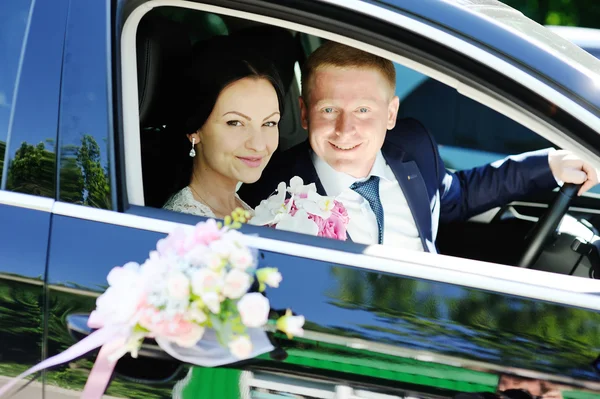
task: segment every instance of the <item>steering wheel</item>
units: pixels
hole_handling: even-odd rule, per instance
[[[568,209],[570,204],[580,188],[582,184],[577,184],[565,183],[561,188],[557,196],[547,211],[539,220],[534,227],[528,234],[525,239],[526,240],[525,251],[516,265],[523,268],[529,268],[534,264],[544,247],[547,240],[554,232]]]

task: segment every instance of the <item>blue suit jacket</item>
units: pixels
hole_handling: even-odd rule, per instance
[[[495,163],[453,173],[446,170],[432,135],[415,118],[399,119],[396,127],[387,134],[382,150],[382,154],[399,182],[415,220],[424,248],[435,253],[435,239],[439,222],[461,221],[495,207],[503,205],[541,190],[550,190],[558,186],[548,166],[548,150],[542,150],[509,157]],[[280,181],[288,183],[293,176],[300,176],[306,184],[314,182],[320,194],[326,195],[312,162],[309,143],[306,141],[274,157],[257,183],[242,186],[238,194],[253,208],[273,193]]]

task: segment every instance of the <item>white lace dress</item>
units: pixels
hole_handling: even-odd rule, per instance
[[[162,206],[166,209],[188,214],[205,217],[216,218],[215,214],[210,208],[210,207],[196,200],[190,188],[187,186],[175,194]],[[236,198],[238,199],[245,209],[253,213],[252,208],[248,205],[236,194]]]

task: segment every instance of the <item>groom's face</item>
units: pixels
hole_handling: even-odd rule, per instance
[[[392,129],[395,125],[399,102],[382,73],[375,69],[365,68],[344,68],[325,66],[316,70],[311,78],[308,99],[300,99],[303,127],[308,130],[310,144],[315,153],[336,170],[358,178],[366,177],[370,172],[378,152],[382,146],[388,129]]]

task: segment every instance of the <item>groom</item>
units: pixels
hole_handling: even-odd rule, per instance
[[[416,119],[396,119],[400,101],[395,94],[395,68],[391,61],[338,43],[328,42],[312,53],[303,67],[302,80],[301,115],[303,127],[308,130],[308,141],[291,148],[272,160],[257,183],[241,186],[240,196],[253,207],[273,193],[279,181],[288,182],[294,176],[300,176],[306,184],[315,181],[319,194],[336,197],[347,208],[350,218],[347,231],[354,242],[369,244],[381,243],[413,250],[436,252],[435,241],[439,222],[463,220],[497,206],[503,205],[534,192],[554,189],[559,181],[583,184],[580,194],[599,182],[595,170],[590,166],[566,151],[543,150],[510,157],[492,164],[454,173],[446,170],[433,137]]]

